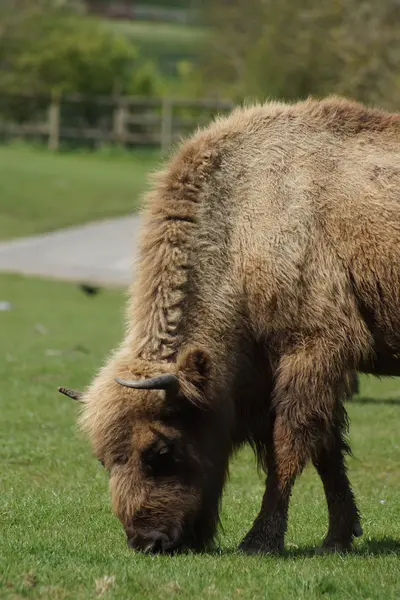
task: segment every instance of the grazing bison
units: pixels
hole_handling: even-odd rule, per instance
[[[310,100],[293,105],[274,103],[235,110],[229,117],[219,119],[185,143],[158,178],[146,202],[136,281],[131,292],[125,339],[83,395],[64,388],[63,392],[84,402],[80,424],[89,436],[94,451],[109,473],[113,508],[125,529],[130,547],[144,551],[203,550],[212,542],[218,522],[219,503],[228,471],[229,458],[237,448],[249,442],[268,476],[260,513],[240,546],[246,552],[275,552],[283,549],[290,495],[296,478],[311,459],[322,479],[329,511],[329,529],[323,545],[327,549],[347,549],[361,532],[358,511],[346,472],[346,414],[343,404],[356,370],[380,374],[400,374],[400,117],[337,98]]]

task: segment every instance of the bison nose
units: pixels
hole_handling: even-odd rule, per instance
[[[171,544],[170,538],[165,534],[161,532],[157,531],[152,531],[144,534],[137,534],[131,537],[128,537],[128,546],[132,549],[141,551],[147,553],[160,553],[166,551]]]

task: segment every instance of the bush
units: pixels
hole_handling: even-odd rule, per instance
[[[59,14],[55,12],[27,11],[25,18],[15,23],[15,30],[0,38],[0,56],[5,67],[0,76],[0,90],[10,92],[29,91],[37,93],[44,93],[56,90],[63,92],[74,92],[88,94],[111,94],[117,87],[122,91],[131,85],[137,53],[134,47],[126,39],[117,37],[107,30],[98,21],[72,14]]]
[[[158,84],[158,74],[154,65],[139,63],[137,48],[126,36],[119,35],[98,19],[85,16],[70,8],[70,3],[58,2],[54,7],[49,0],[43,0],[37,3],[19,1],[21,5],[19,11],[11,10],[0,12],[0,18],[4,25],[0,33],[0,92],[14,94],[27,91],[38,94],[48,94],[55,91],[66,93],[80,93],[86,95],[105,95],[130,93],[150,95],[154,94]]]
[[[249,0],[203,0],[203,21],[208,26],[210,34],[203,50],[202,77],[204,89],[224,91],[238,99],[249,97],[264,99],[268,97],[290,99],[304,98],[309,95],[322,96],[331,93],[343,94],[365,102],[397,110],[400,99],[400,73],[399,69],[400,41],[398,30],[400,7],[398,0],[375,2],[371,0],[322,0],[318,3],[313,0]]]
[[[0,35],[0,118],[17,122],[44,120],[49,101],[49,96],[55,92],[64,95],[76,93],[86,96],[106,96],[123,94],[149,96],[155,95],[160,89],[160,78],[155,65],[138,61],[138,53],[134,44],[125,37],[117,34],[99,19],[88,17],[71,7],[71,3],[58,3],[55,7],[50,0],[40,0],[31,3],[24,0],[18,0],[20,10],[0,9],[0,18],[5,25]],[[87,100],[78,107],[65,104],[63,108],[64,123],[74,126],[89,126],[100,127],[110,116],[98,105]]]

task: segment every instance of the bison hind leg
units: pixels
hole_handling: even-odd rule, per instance
[[[323,483],[329,514],[329,528],[321,549],[323,551],[348,551],[351,547],[354,538],[362,536],[363,532],[360,522],[360,516],[350,484],[347,474],[347,470],[345,462],[345,455],[349,450],[344,435],[346,421],[344,408],[340,407],[340,415],[336,417],[333,430],[329,438],[313,459],[314,465]]]

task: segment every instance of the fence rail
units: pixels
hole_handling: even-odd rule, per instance
[[[74,141],[77,145],[90,143],[95,146],[103,144],[113,144],[125,146],[159,146],[164,152],[180,138],[189,134],[200,125],[205,125],[216,113],[223,113],[233,108],[233,102],[208,99],[187,99],[124,97],[88,97],[76,94],[65,96],[54,94],[51,98],[29,94],[15,96],[0,94],[0,135],[4,138],[39,138],[46,141],[50,149],[57,151],[63,142]]]

